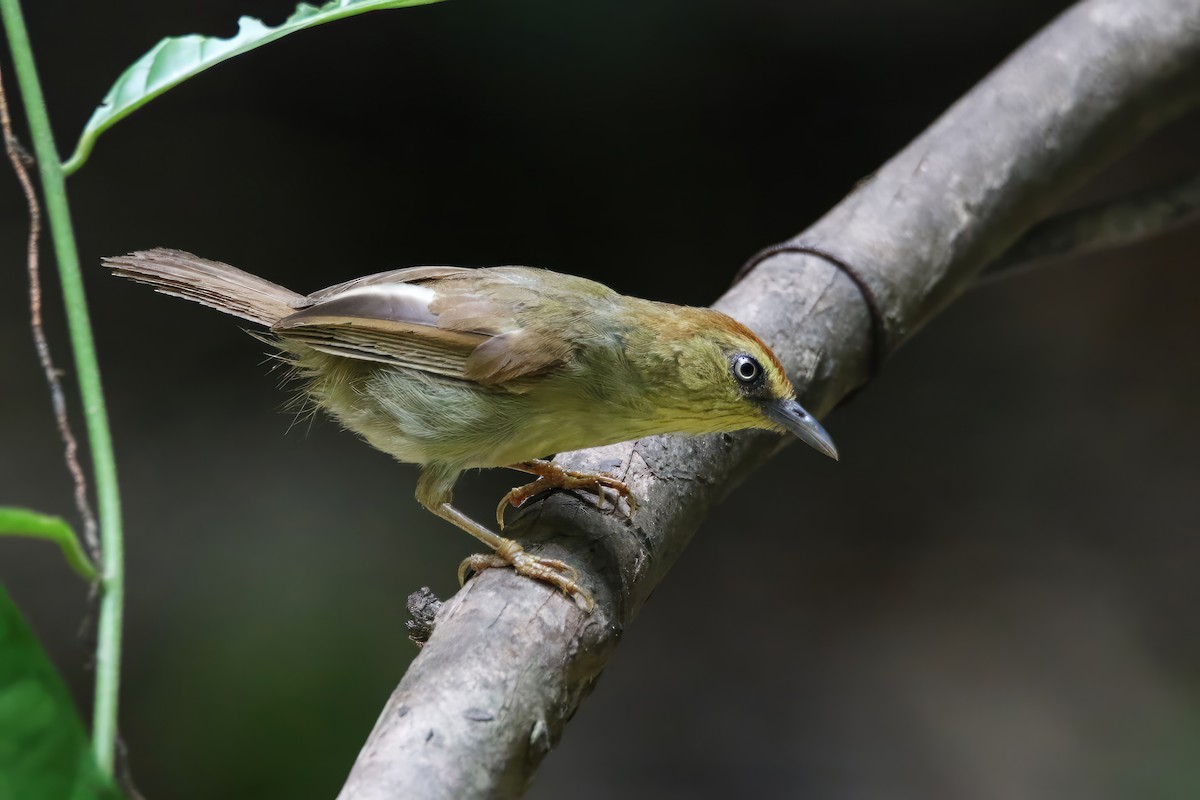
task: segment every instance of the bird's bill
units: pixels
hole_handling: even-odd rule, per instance
[[[770,420],[796,436],[802,441],[820,452],[838,461],[838,453],[832,438],[813,416],[806,411],[796,400],[785,399],[772,402],[765,406],[764,411]]]

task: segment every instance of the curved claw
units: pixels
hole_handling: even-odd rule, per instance
[[[505,527],[504,514],[508,506],[518,508],[531,498],[543,493],[550,491],[556,487],[552,485],[543,477],[539,477],[532,482],[519,487],[514,487],[501,498],[496,510],[496,519],[499,527],[502,531]]]
[[[530,483],[512,489],[501,498],[496,510],[497,522],[502,531],[505,525],[504,516],[507,507],[519,508],[530,499],[555,489],[588,491],[597,495],[597,509],[603,509],[605,499],[604,488],[612,489],[618,496],[626,499],[629,507],[631,520],[639,505],[628,484],[616,478],[602,473],[592,473],[562,469],[552,464],[536,461],[539,477]]]
[[[579,573],[574,567],[560,560],[537,557],[521,550],[505,555],[499,553],[475,554],[464,559],[460,564],[458,570],[460,585],[464,585],[468,572],[477,574],[487,569],[501,567],[511,567],[519,574],[551,585],[576,601],[582,608],[590,613],[594,608],[595,603],[590,594],[577,584]]]

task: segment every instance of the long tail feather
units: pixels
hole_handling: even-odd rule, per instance
[[[297,293],[226,264],[201,258],[183,251],[158,248],[135,252],[123,256],[104,258],[103,263],[116,275],[154,287],[160,293],[183,298],[268,327],[294,312],[305,298]]]

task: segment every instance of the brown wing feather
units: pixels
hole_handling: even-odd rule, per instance
[[[500,267],[478,271],[486,274],[485,280],[464,290],[441,292],[429,308],[438,315],[438,327],[491,333],[492,337],[473,352],[466,366],[467,377],[483,384],[508,384],[555,369],[569,358],[576,345],[564,332],[578,326],[580,319],[591,309],[619,297],[615,292],[595,282],[527,267]],[[466,280],[450,280],[446,284],[467,284]]]
[[[468,378],[487,385],[507,383],[546,371],[562,363],[570,355],[571,347],[563,337],[536,336],[525,329],[519,329],[490,338],[475,348],[465,363],[465,374]]]
[[[438,341],[420,332],[397,330],[383,332],[369,328],[344,324],[340,325],[312,325],[276,333],[282,338],[304,344],[319,351],[348,358],[378,362],[460,379],[466,375],[468,360],[477,343],[486,337],[471,337],[470,342]],[[472,335],[458,334],[465,339]]]
[[[573,348],[559,324],[541,325],[537,309],[541,308],[547,291],[556,292],[557,281],[579,281],[523,267],[482,268],[416,267],[376,275],[338,285],[309,296],[304,307],[279,321],[271,330],[278,335],[328,353],[416,369],[493,386],[508,384],[511,390],[519,379],[549,371],[569,357]],[[612,295],[611,291],[585,281],[603,296]],[[579,287],[557,287],[575,297]],[[561,298],[553,306],[564,305]]]
[[[370,276],[314,293],[305,299],[306,306],[277,322],[271,330],[280,337],[335,355],[403,367],[493,385],[521,373],[504,353],[506,333],[520,333],[511,314],[503,314],[505,302],[487,302],[489,270],[437,267],[416,267]]]

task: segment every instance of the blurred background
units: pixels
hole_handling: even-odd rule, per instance
[[[98,257],[153,246],[178,247],[235,264],[304,293],[369,272],[413,264],[530,264],[597,278],[624,292],[694,305],[712,302],[749,254],[801,231],[1067,4],[1045,0],[861,0],[845,3],[692,0],[456,2],[369,15],[297,35],[220,67],[151,104],[106,134],[70,187],[119,460],[128,529],[128,597],[121,723],[139,786],[148,798],[332,798],[415,647],[405,638],[405,596],[425,584],[446,597],[472,540],[417,508],[415,474],[321,419],[296,426],[262,348],[227,317],[106,277]],[[529,798],[1188,798],[1200,796],[1200,408],[1198,227],[1133,248],[1069,261],[965,296],[893,357],[874,384],[826,421],[844,456],[837,464],[794,446],[740,487],[713,515],[638,620],[529,792]],[[292,0],[92,3],[25,3],[53,122],[64,153],[116,76],[165,34],[232,35],[240,12],[281,23]],[[73,516],[70,488],[27,326],[24,205],[14,180],[0,176],[0,502]],[[88,642],[77,638],[87,593],[48,545],[1,540],[0,580],[14,595],[89,714]],[[1095,181],[1078,201],[1118,194],[1200,168],[1200,117],[1169,127]],[[458,492],[466,510],[486,516],[515,474],[467,475]],[[50,330],[60,365],[70,366],[52,266],[44,258]]]

